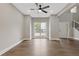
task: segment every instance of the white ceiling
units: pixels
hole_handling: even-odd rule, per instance
[[[48,17],[52,14],[56,14],[61,11],[64,7],[68,5],[68,3],[38,3],[42,5],[42,7],[45,6],[49,5],[50,7],[44,10],[48,11],[48,13],[47,14],[42,12],[39,12],[37,9],[39,7],[36,7],[35,3],[13,3],[14,6],[18,9],[25,15],[31,15],[33,17]],[[31,9],[35,9],[36,10],[29,10]]]

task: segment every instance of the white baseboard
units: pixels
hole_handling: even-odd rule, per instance
[[[60,40],[60,38],[52,38],[48,40]],[[77,39],[78,40],[79,38],[68,37],[68,38]],[[61,37],[61,38],[65,38],[65,37]],[[66,38],[67,38],[67,37]]]
[[[74,38],[75,40],[79,40],[79,38]]]
[[[4,49],[5,50],[0,51],[0,55],[1,55],[8,51],[17,45],[23,41],[24,40],[20,40],[20,41],[14,44],[9,47]]]
[[[72,37],[58,37],[61,38],[74,38]]]
[[[52,39],[48,39],[51,40],[59,40],[59,38],[50,38]]]

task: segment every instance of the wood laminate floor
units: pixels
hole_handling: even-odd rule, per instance
[[[69,40],[65,39],[57,40],[53,40],[39,39],[35,39],[28,41],[24,41],[19,44],[15,47],[10,50],[2,55],[3,56],[79,56],[79,41],[77,40]]]

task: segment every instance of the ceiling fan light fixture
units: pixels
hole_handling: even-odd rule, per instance
[[[40,12],[41,12],[41,10],[37,10]]]

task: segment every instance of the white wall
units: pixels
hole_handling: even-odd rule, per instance
[[[51,39],[49,40],[53,40],[53,38],[59,38],[59,20],[57,16],[52,15],[51,17],[50,15],[50,24],[51,24],[49,28],[50,28],[50,32],[49,32],[51,36]]]
[[[0,51],[4,50],[4,49],[9,47],[13,45],[19,41],[23,39],[22,38],[23,34],[22,36],[23,32],[22,34],[23,28],[22,30],[23,26],[23,18],[24,18],[22,14],[21,13],[17,11],[18,10],[11,5],[6,3],[1,3],[0,6]]]
[[[79,31],[77,29],[73,28],[74,29],[73,33],[74,31],[74,39],[75,39],[79,40]]]
[[[59,37],[62,38],[68,38],[69,36],[69,29],[70,31],[69,27],[70,29],[69,24],[68,22],[59,22]]]
[[[59,19],[60,31],[60,37],[64,38],[68,38],[66,37],[71,38],[73,37],[73,33],[72,22],[72,16],[70,12],[71,11],[68,11],[64,12],[61,16],[60,14]]]
[[[31,26],[30,28],[31,22],[31,16],[28,15],[24,17],[24,25],[25,23],[24,30],[24,40],[30,40],[31,38],[30,39],[31,32],[30,34],[31,30]]]
[[[63,15],[58,16],[52,15],[50,18],[50,22],[51,26],[50,24],[51,28],[50,26],[51,29],[50,30],[51,40],[53,40],[53,38],[68,38],[66,37],[71,38],[73,37],[72,33],[73,35],[72,31],[73,33],[72,24],[72,16],[70,12],[71,11],[67,11],[62,14]]]

